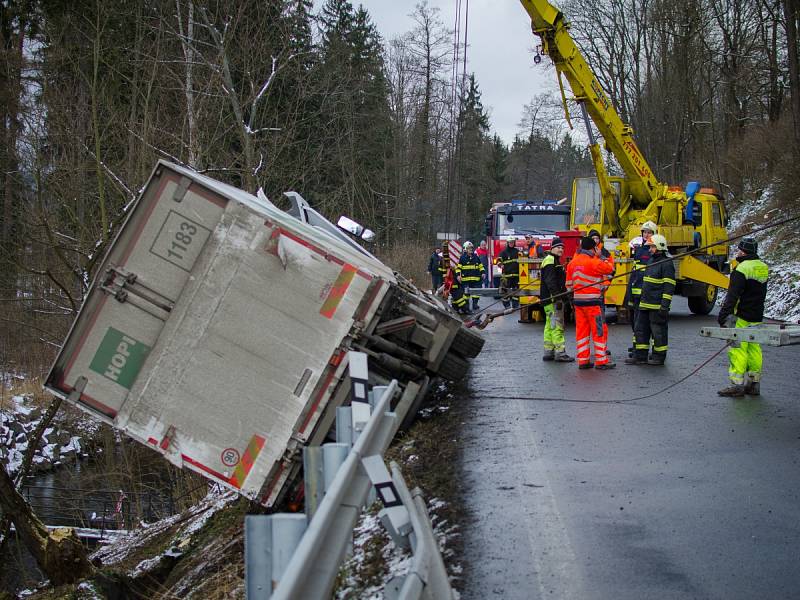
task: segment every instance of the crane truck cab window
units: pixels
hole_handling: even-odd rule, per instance
[[[703,203],[695,200],[693,208],[693,222],[696,227],[700,227],[703,222]]]
[[[580,178],[575,180],[575,191],[574,224],[579,225],[599,224],[601,202],[601,194],[599,184],[596,178]]]
[[[716,227],[722,227],[723,223],[721,213],[721,208],[719,202],[714,202],[712,205],[712,215],[713,225]]]

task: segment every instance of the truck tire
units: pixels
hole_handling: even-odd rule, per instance
[[[444,357],[438,370],[438,375],[444,379],[451,381],[457,381],[463,379],[467,373],[469,367],[469,363],[455,352],[450,352]]]
[[[694,296],[688,297],[688,307],[693,314],[702,315],[709,315],[715,306],[718,294],[718,289],[716,286],[706,285],[706,292],[701,296]]]
[[[481,351],[485,343],[485,339],[477,333],[463,327],[457,332],[451,345],[450,350],[456,352],[462,356],[468,358],[476,358]]]

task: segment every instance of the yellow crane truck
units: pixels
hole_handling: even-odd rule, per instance
[[[723,241],[727,238],[725,208],[719,192],[691,181],[685,188],[670,186],[658,180],[634,141],[632,128],[622,120],[574,41],[563,13],[546,0],[520,0],[531,19],[533,33],[541,39],[540,53],[550,57],[556,69],[567,121],[571,124],[563,80],[566,79],[580,108],[588,133],[596,177],[578,178],[573,183],[570,226],[581,231],[598,230],[606,241],[606,247],[614,254],[618,274],[631,271],[629,241],[640,235],[641,225],[648,220],[658,224],[658,232],[668,239],[670,252],[675,255]],[[718,288],[727,288],[728,280],[722,273],[728,257],[728,244],[720,243],[713,247],[676,259],[677,293],[687,297],[690,310],[696,314],[709,314],[714,307]],[[624,177],[610,176],[607,172],[599,145],[591,125],[592,121],[623,171]],[[623,315],[627,277],[617,277],[606,294],[606,304],[615,305]],[[542,60],[537,52],[535,62]]]

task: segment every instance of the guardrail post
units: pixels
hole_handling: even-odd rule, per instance
[[[319,505],[322,500],[324,493],[323,456],[321,447],[317,446],[308,446],[303,448],[304,485],[305,499],[305,513],[308,520],[311,520]]]
[[[272,559],[271,555],[272,535],[272,525],[271,516],[265,515],[246,515],[245,520],[245,564],[246,598],[250,600],[258,600],[269,598],[272,592]]]
[[[325,493],[329,490],[336,476],[339,469],[346,459],[351,448],[346,444],[334,443],[329,443],[322,446],[322,455],[324,487]]]
[[[307,520],[304,514],[288,513],[271,514],[272,524],[272,550],[271,554],[272,562],[272,589],[275,589],[284,573],[307,527]]]
[[[261,600],[269,598],[281,579],[306,529],[307,521],[305,515],[292,513],[280,513],[272,515],[246,515],[245,520],[245,564],[246,596],[248,600]]]
[[[353,443],[352,411],[350,406],[336,408],[336,439],[337,443],[342,443],[352,447]]]

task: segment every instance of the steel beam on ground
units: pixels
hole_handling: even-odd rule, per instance
[[[736,328],[730,327],[702,327],[699,335],[725,340],[743,342],[751,342],[773,346],[783,346],[800,344],[800,325],[758,325],[754,326]]]

